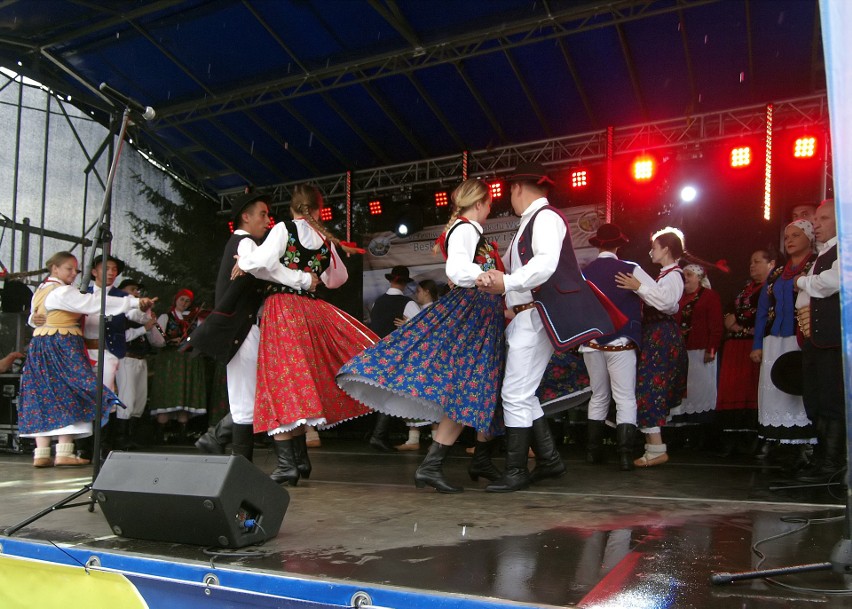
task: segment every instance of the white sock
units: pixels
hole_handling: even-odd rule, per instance
[[[51,454],[51,449],[49,446],[44,448],[36,448],[34,451],[34,459],[49,458]]]
[[[409,430],[408,440],[407,440],[406,444],[419,444],[420,440],[420,432],[418,428],[414,427],[410,427]]]
[[[666,444],[645,444],[646,455],[655,457],[666,453],[667,449]]]
[[[74,453],[74,446],[73,442],[71,443],[58,443],[56,446],[56,456],[72,456]]]

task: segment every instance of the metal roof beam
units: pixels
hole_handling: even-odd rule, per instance
[[[461,62],[456,62],[454,65],[472,95],[479,105],[501,142],[507,141],[507,138],[499,122],[491,111],[487,104],[470,78]]]
[[[67,32],[61,36],[50,40],[42,44],[42,48],[48,48],[62,45],[97,32],[108,29],[163,10],[175,6],[183,4],[183,0],[161,0],[157,2],[144,3],[137,9],[124,13],[108,9],[108,4],[100,3],[92,7],[106,13],[110,13],[115,16],[79,29]]]
[[[365,90],[399,131],[414,148],[421,157],[428,157],[428,152],[424,146],[416,139],[412,135],[410,130],[404,124],[401,118],[395,110],[384,100],[370,83],[364,83],[363,86]]]
[[[676,0],[674,4],[657,0],[622,0],[613,4],[589,8],[572,8],[546,16],[497,26],[426,45],[414,51],[408,48],[389,53],[351,60],[255,85],[221,92],[204,100],[196,100],[164,107],[159,112],[173,124],[203,119],[210,115],[238,111],[306,95],[318,93],[437,65],[453,63],[469,58],[612,26],[688,8],[714,3],[720,0]]]
[[[355,133],[374,153],[377,157],[385,162],[389,162],[390,160],[385,151],[375,143],[363,129],[349,115],[340,105],[327,94],[322,94],[322,98],[329,106]]]
[[[247,114],[251,120],[261,128],[265,133],[276,141],[281,147],[284,152],[289,154],[312,174],[317,175],[321,172],[318,167],[285,140],[278,135],[278,131],[275,127],[264,120],[255,111],[248,111]]]
[[[465,144],[450,124],[445,115],[420,83],[414,74],[410,73],[406,75],[413,86],[414,86],[420,96],[428,106],[441,123],[444,128],[454,141],[456,145],[459,149],[466,149]]]
[[[419,49],[423,47],[419,36],[402,13],[394,0],[385,0],[386,7],[380,0],[368,0],[371,7],[389,23],[414,49]]]
[[[692,113],[698,106],[698,95],[696,82],[690,50],[689,49],[688,38],[686,30],[685,17],[683,11],[678,10],[679,26],[684,53],[690,90],[690,106],[687,112]]]
[[[319,140],[322,145],[340,162],[341,166],[346,167],[348,164],[348,160],[330,140],[309,121],[298,112],[289,104],[281,102],[280,106],[305,128],[312,136]]]
[[[628,71],[631,82],[643,119],[647,121],[648,117],[647,107],[645,103],[634,61],[623,27],[621,23],[616,23],[615,27]]]
[[[578,93],[592,125],[598,128],[599,124],[582,81],[577,70],[576,65],[568,49],[564,39],[559,39],[558,43],[568,68],[572,76]]]
[[[528,84],[525,78],[519,69],[510,52],[506,49],[505,56],[507,61],[511,69],[525,94],[530,105],[537,117],[541,125],[544,132],[548,137],[552,136],[552,131],[537,102],[531,92]]]

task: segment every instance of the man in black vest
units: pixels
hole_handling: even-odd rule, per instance
[[[510,183],[511,201],[514,212],[521,217],[518,231],[503,259],[506,275],[493,269],[477,278],[477,286],[488,293],[505,294],[506,306],[516,314],[506,329],[507,357],[501,395],[506,427],[507,457],[505,475],[485,488],[489,492],[512,492],[526,488],[532,482],[564,475],[566,468],[556,448],[547,422],[535,393],[554,350],[564,351],[613,332],[615,328],[599,298],[582,276],[573,249],[569,227],[564,216],[549,204],[547,194],[552,181],[539,163],[522,163],[506,181]],[[530,444],[535,452],[536,466],[531,474],[526,467]]]
[[[231,280],[236,257],[251,252],[267,233],[269,221],[269,207],[267,194],[248,193],[236,199],[232,207],[232,216],[235,229],[225,248],[216,282],[214,310],[196,329],[187,340],[195,353],[204,353],[227,365],[227,382],[230,411],[219,423],[196,442],[196,447],[205,452],[223,454],[228,441],[232,441],[232,455],[242,455],[251,461],[253,456],[253,420],[258,350],[260,336],[258,313],[264,299],[265,283],[249,273]]]
[[[841,345],[842,345],[839,290],[840,286],[835,209],[833,199],[822,201],[813,216],[814,234],[816,241],[824,243],[808,275],[796,277],[795,285],[800,294],[797,300],[797,315],[805,340],[802,347],[802,376],[803,400],[807,415],[816,427],[818,440],[815,463],[796,478],[801,482],[815,483],[834,481],[842,483],[841,476],[846,468],[846,417]]]
[[[419,306],[409,297],[404,294],[404,290],[411,280],[408,267],[401,265],[393,267],[390,273],[385,275],[390,284],[387,292],[376,299],[371,310],[369,327],[380,337],[384,337],[390,334],[396,329],[395,320],[404,317],[410,319],[419,313]],[[376,415],[376,423],[369,442],[371,446],[377,450],[385,452],[392,452],[396,450],[389,441],[389,428],[391,417],[379,411]]]

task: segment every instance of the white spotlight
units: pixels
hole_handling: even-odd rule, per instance
[[[680,195],[682,202],[688,203],[694,201],[697,196],[697,191],[694,187],[690,186],[686,186],[681,190]]]

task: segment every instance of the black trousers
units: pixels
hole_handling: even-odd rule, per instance
[[[803,371],[803,400],[805,409],[809,418],[814,421],[818,418],[824,418],[830,420],[845,420],[845,395],[843,381],[842,356],[840,347],[832,348],[818,348],[809,341],[805,341],[802,349]]]

